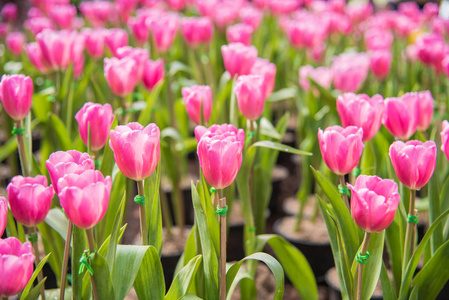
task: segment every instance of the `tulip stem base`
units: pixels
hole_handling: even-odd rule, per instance
[[[344,175],[339,175],[339,178],[341,187],[346,188],[347,188]],[[342,197],[345,204],[348,209],[349,211],[350,209],[350,207],[348,197],[346,194],[342,194]]]
[[[67,235],[64,249],[63,262],[61,276],[60,297],[60,299],[64,299],[65,295],[66,278],[67,276],[68,260],[70,251],[70,247],[72,232],[72,223],[69,219],[68,224],[67,231]]]
[[[24,138],[22,134],[16,134],[16,135],[18,146],[19,155],[21,166],[23,176],[26,177],[30,176],[30,174],[26,155],[25,148]],[[23,124],[23,120],[16,122],[16,128],[22,128]]]
[[[220,269],[219,280],[220,284],[219,289],[219,300],[226,300],[226,245],[227,233],[226,214],[220,216]],[[220,209],[226,209],[226,198],[224,197],[219,200],[219,205],[218,205]]]
[[[145,205],[139,205],[140,219],[141,235],[142,245],[148,245],[148,231],[147,227],[146,214]],[[144,196],[144,188],[143,181],[137,181],[138,193],[138,195],[143,196]]]
[[[33,251],[33,252],[35,256],[35,261],[36,267],[39,265],[40,261],[39,249],[37,241],[32,243]],[[43,284],[40,291],[41,299],[44,300],[45,300],[45,287]],[[34,226],[30,227],[29,228],[29,235],[31,236],[36,234],[36,230]],[[43,276],[42,269],[38,274],[38,283],[43,281]]]
[[[415,232],[416,224],[412,222],[407,222],[404,247],[403,266],[403,271],[407,270],[406,269],[411,256],[414,250],[414,236]],[[415,216],[417,215],[417,211],[415,208],[415,203],[416,191],[414,190],[410,190],[409,214],[410,215]]]
[[[91,227],[90,229],[86,229],[86,233],[88,242],[89,252],[92,254],[95,250],[95,246],[93,229]],[[98,296],[95,283],[94,277],[91,273],[90,275],[90,279],[92,288],[93,298],[94,300],[98,300]],[[91,264],[90,258],[89,260],[89,264]]]
[[[361,299],[362,291],[362,284],[363,264],[359,262],[357,264],[357,268],[356,273],[355,275],[357,279],[356,294],[356,299],[359,300]],[[367,232],[365,232],[364,240],[363,240],[361,249],[359,253],[363,256],[367,255],[367,253],[371,236],[371,233]]]

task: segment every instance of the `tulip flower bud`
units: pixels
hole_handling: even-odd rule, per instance
[[[209,120],[212,108],[212,92],[209,86],[194,85],[190,87],[182,87],[182,94],[184,101],[186,107],[187,113],[192,121],[197,124],[201,124],[201,119],[206,124]]]
[[[106,36],[105,37],[105,43],[115,57],[117,54],[117,49],[128,45],[128,37],[127,33],[124,29],[118,28],[108,29]]]
[[[146,89],[151,91],[154,87],[157,84],[162,81],[163,81],[165,75],[165,71],[164,64],[162,59],[159,59],[155,61],[151,60],[147,60],[145,63],[143,76],[142,81]]]
[[[331,68],[324,67],[320,67],[314,68],[310,65],[306,65],[299,68],[299,84],[303,90],[308,91],[310,88],[310,83],[309,78],[313,79],[313,80],[326,89],[330,89],[332,83],[333,77],[333,72]]]
[[[423,91],[415,93],[417,97],[418,113],[418,124],[417,129],[421,131],[425,131],[429,127],[433,117],[434,105],[434,100],[430,91]]]
[[[129,27],[137,44],[141,46],[142,45],[148,40],[149,34],[149,26],[147,25],[146,18],[142,17],[138,17],[136,18],[129,18],[127,24],[128,22],[128,27]]]
[[[211,137],[217,135],[233,136],[241,143],[242,149],[245,143],[245,134],[243,129],[237,129],[234,125],[230,124],[223,124],[219,125],[215,124],[207,128],[200,125],[195,127],[194,131],[197,142],[199,143],[202,137]]]
[[[242,8],[239,12],[239,16],[243,23],[250,25],[255,31],[260,26],[263,16],[263,12],[260,10],[254,7],[248,6]]]
[[[125,46],[118,49],[117,50],[117,58],[121,59],[127,57],[132,58],[136,63],[137,69],[138,69],[137,73],[137,77],[141,79],[143,75],[146,61],[149,59],[149,54],[147,50],[146,49],[138,48],[134,48],[129,46]]]
[[[351,191],[351,212],[356,224],[366,232],[380,232],[389,226],[393,220],[400,200],[397,183],[390,179],[383,179],[377,176],[359,175],[356,180],[355,186],[348,184],[348,186]]]
[[[195,48],[201,44],[207,44],[211,41],[213,34],[214,30],[213,28],[213,24],[210,18],[206,17],[189,17],[181,19],[181,31],[182,35],[186,42],[190,47]]]
[[[265,100],[264,78],[259,75],[242,75],[238,77],[236,82],[234,91],[236,95],[238,106],[243,115],[248,119],[254,121],[261,117],[264,108]]]
[[[417,55],[423,64],[429,65],[439,69],[441,65],[441,63],[445,56],[447,47],[446,46],[445,40],[443,36],[433,33],[431,34],[425,34],[421,35],[416,39],[415,44],[417,51]]]
[[[114,157],[118,167],[125,176],[136,181],[140,181],[151,175],[154,171],[159,161],[160,153],[160,131],[156,124],[152,123],[144,127],[138,123],[130,123],[126,125],[117,126],[115,129],[110,131],[110,136],[109,145],[114,153]]]
[[[253,32],[253,31],[252,27],[246,24],[242,23],[240,24],[236,24],[228,27],[226,31],[226,38],[229,44],[230,43],[241,43],[247,46],[251,44],[251,36]]]
[[[0,239],[3,234],[5,230],[7,222],[7,215],[8,209],[7,200],[3,197],[0,196]]]
[[[339,175],[344,175],[350,173],[356,166],[361,156],[364,145],[362,141],[363,135],[363,129],[353,126],[349,126],[345,128],[338,126],[332,126],[325,129],[325,131],[319,129],[318,138],[321,152],[324,161],[331,171]]]
[[[4,239],[0,239],[0,297],[5,298],[14,296],[20,293],[28,283],[33,273],[33,265],[35,258],[33,254],[32,246],[30,242],[21,243],[18,239],[14,237]]]
[[[17,18],[18,13],[18,9],[17,4],[13,3],[9,2],[11,3],[6,3],[3,7],[1,11],[1,14],[3,21],[10,22],[14,22]]]
[[[106,213],[109,201],[112,183],[111,177],[107,176],[104,178],[101,172],[97,170],[87,170],[80,174],[67,174],[58,181],[60,203],[71,222],[80,228],[89,229],[99,223]]]
[[[108,32],[106,29],[95,29],[85,28],[82,30],[82,34],[86,37],[85,44],[86,50],[87,52],[92,58],[97,59],[101,58],[104,54],[104,49],[105,39]]]
[[[45,30],[38,34],[37,33],[36,39],[41,49],[43,57],[48,61],[50,66],[55,70],[61,70],[66,69],[69,65],[71,61],[72,53],[72,45],[75,39],[77,34],[74,32],[65,30],[57,31],[49,30]]]
[[[41,49],[37,42],[32,42],[34,43],[29,43],[25,45],[25,50],[27,54],[30,61],[37,70],[42,73],[46,74],[49,70],[48,66],[48,62],[43,57]]]
[[[251,69],[255,62],[257,58],[257,49],[253,46],[246,46],[240,43],[232,43],[227,45],[223,45],[221,48],[224,63],[226,71],[228,71],[233,78],[236,75],[246,75],[250,73]]]
[[[385,108],[383,120],[383,123],[390,133],[394,136],[403,140],[407,140],[413,135],[417,128],[419,120],[418,104],[417,103],[416,98],[409,94],[405,94],[402,98],[386,98],[384,102],[385,104]]]
[[[370,65],[370,61],[368,55],[364,53],[344,53],[334,58],[332,66],[333,74],[333,81],[335,88],[343,92],[357,92],[367,77]]]
[[[388,50],[384,51],[382,50],[378,50],[370,54],[370,63],[371,69],[376,78],[380,79],[384,79],[385,78],[389,75],[391,67],[392,59],[392,55]]]
[[[170,48],[173,42],[178,30],[178,26],[179,18],[177,14],[171,13],[164,13],[158,18],[153,21],[151,27],[152,34],[154,42],[156,48],[158,53],[163,53],[167,52]]]
[[[95,27],[104,27],[112,15],[117,13],[114,12],[114,7],[112,2],[103,0],[104,1],[81,1],[79,8],[81,12],[85,19],[91,23]]]
[[[270,96],[273,91],[275,83],[277,69],[275,64],[269,62],[268,60],[260,58],[257,58],[254,64],[251,69],[250,73],[255,75],[259,75],[263,76],[264,80],[263,86],[265,91],[264,96],[266,99]]]
[[[7,35],[6,40],[5,42],[7,47],[11,52],[12,53],[17,56],[21,54],[22,52],[23,47],[26,41],[26,36],[24,33],[20,32],[12,32]]]
[[[15,176],[7,186],[8,198],[12,213],[17,221],[25,226],[32,227],[37,225],[43,221],[47,215],[51,207],[54,191],[51,185],[47,186],[47,177],[40,175],[33,177],[29,177]]]
[[[59,28],[64,29],[73,29],[73,25],[76,15],[76,7],[72,5],[66,5],[56,5],[51,7],[49,13],[49,15],[53,21]]]
[[[139,66],[137,65],[135,60],[129,57],[121,59],[114,57],[110,58],[104,58],[104,75],[107,81],[112,92],[117,95],[123,97],[131,93],[139,82],[141,78],[138,77]]]
[[[447,159],[449,160],[449,122],[446,120],[444,120],[442,124],[442,130],[440,134],[441,138],[441,149],[445,154]]]
[[[29,19],[24,22],[24,27],[30,31],[33,35],[37,37],[37,35],[47,29],[49,30],[53,30],[54,28],[53,22],[48,18],[43,16],[42,17],[38,17]]]
[[[30,77],[21,74],[19,75],[3,75],[1,79],[0,86],[0,99],[5,110],[10,117],[15,120],[19,121],[25,118],[31,109],[33,89],[33,83]]]

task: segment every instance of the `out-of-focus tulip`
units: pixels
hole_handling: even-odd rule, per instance
[[[134,12],[138,4],[139,0],[115,0],[115,8],[124,24],[125,23],[129,22],[128,21],[129,16]]]
[[[405,54],[407,58],[410,62],[416,62],[418,58],[417,51],[417,49],[415,45],[413,44],[409,45],[408,45],[405,50]]]
[[[333,81],[335,88],[343,92],[357,92],[367,77],[370,65],[370,61],[369,56],[365,53],[344,53],[334,58],[332,66],[333,74]]]
[[[29,177],[15,176],[7,186],[8,198],[12,213],[17,221],[25,226],[32,227],[41,223],[47,215],[51,207],[52,199],[54,195],[54,191],[52,185],[48,186],[46,177],[41,175],[34,177]]]
[[[417,105],[416,97],[412,97],[407,94],[400,98],[386,98],[384,104],[385,102],[385,109],[384,114],[383,123],[390,133],[394,136],[398,138],[403,140],[407,140],[413,135],[417,128],[419,120],[418,103]]]
[[[108,47],[114,56],[118,55],[117,54],[117,49],[128,45],[128,37],[127,33],[124,29],[118,28],[108,29],[106,36],[105,37],[105,42]]]
[[[26,41],[26,36],[24,33],[20,32],[10,32],[6,37],[6,45],[9,50],[15,55],[20,55],[22,52],[23,47]]]
[[[143,76],[142,81],[146,89],[151,90],[153,89],[155,85],[162,81],[163,81],[165,74],[164,64],[162,59],[159,59],[155,61],[151,60],[147,60],[145,63],[144,72]]]
[[[429,20],[438,16],[439,12],[439,5],[438,3],[430,2],[426,2],[428,3],[424,4],[423,11],[423,15]]]
[[[446,47],[444,38],[440,35],[436,34],[423,34],[418,37],[415,42],[415,46],[417,50],[417,55],[421,62],[425,64],[430,65],[436,68],[439,68],[443,59],[444,59],[446,51]]]
[[[313,48],[318,46],[323,43],[327,33],[327,26],[323,26],[322,22],[323,21],[316,17],[309,17],[303,20],[294,20],[288,23],[286,30],[287,36],[292,45],[297,48],[304,48],[302,47]]]
[[[89,229],[99,223],[104,216],[108,207],[112,182],[111,177],[107,176],[104,178],[101,172],[97,170],[87,170],[80,174],[67,174],[58,181],[58,187],[60,191],[58,195],[62,207],[72,223],[81,228]]]
[[[409,1],[410,2],[407,2],[399,3],[398,8],[399,13],[404,15],[412,19],[419,21],[420,17],[421,14],[420,9],[417,3]]]
[[[260,58],[257,58],[256,61],[252,67],[250,73],[256,75],[260,75],[264,77],[264,82],[263,86],[265,87],[265,91],[264,95],[266,99],[269,97],[273,91],[275,83],[277,69],[275,64],[269,62],[268,60]]]
[[[240,75],[236,81],[234,90],[238,104],[239,109],[246,118],[252,121],[256,120],[262,115],[264,107],[265,102],[265,98],[264,77],[259,75]]]
[[[3,39],[5,38],[9,29],[9,24],[5,23],[0,23],[0,38]]]
[[[240,8],[238,5],[237,1],[234,2],[221,2],[213,11],[212,17],[219,30],[222,30],[228,26],[235,22],[238,17],[239,10]]]
[[[198,145],[197,152],[201,169],[208,183],[213,187],[217,189],[222,189],[232,184],[238,174],[242,161],[242,150],[243,146],[239,140],[235,136],[225,135],[215,135],[211,137],[207,136],[202,137]]]
[[[140,48],[134,48],[129,46],[125,46],[118,49],[117,50],[117,57],[120,59],[127,57],[132,58],[136,63],[137,69],[138,67],[138,72],[137,76],[141,79],[143,75],[146,61],[149,59],[149,54],[148,50]]]
[[[243,129],[237,129],[234,125],[230,124],[223,124],[219,125],[215,124],[207,128],[200,125],[196,126],[194,131],[197,142],[199,143],[202,137],[211,137],[217,135],[221,135],[232,136],[236,138],[241,144],[242,150],[245,143],[245,134]]]
[[[394,38],[392,33],[391,32],[391,31],[379,29],[377,28],[374,28],[367,30],[364,35],[364,38],[367,49],[372,51],[381,50],[389,50],[393,43]]]
[[[138,17],[134,18],[129,18],[128,22],[128,26],[130,29],[132,33],[137,45],[142,46],[148,39],[150,30],[148,24],[147,26],[146,18],[142,17]]]
[[[429,127],[433,117],[434,105],[434,100],[430,91],[422,91],[415,93],[409,93],[418,98],[417,99],[418,109],[418,124],[417,129],[421,131],[425,131]],[[406,93],[403,97],[407,95]]]
[[[99,59],[104,56],[104,49],[105,39],[108,32],[104,29],[100,28],[101,29],[97,29],[83,28],[82,33],[85,37],[85,45],[87,53],[93,58],[95,59]]]
[[[76,34],[73,41],[71,51],[71,59],[73,66],[73,72],[75,77],[79,77],[82,73],[84,69],[84,57],[85,41],[86,39],[84,35],[76,33]]]
[[[173,9],[177,11],[181,11],[186,6],[186,2],[188,1],[182,0],[166,0],[166,1],[170,6]]]
[[[14,3],[6,3],[3,7],[1,11],[1,14],[3,21],[9,22],[13,22],[16,20],[18,13],[18,8],[16,4]]]
[[[268,0],[268,6],[271,11],[275,14],[287,14],[292,12],[298,8],[300,6],[301,2],[297,0]]]
[[[110,16],[114,14],[114,7],[112,2],[104,0],[105,1],[82,1],[79,7],[81,12],[86,20],[87,20],[95,27],[104,27],[109,20]]]
[[[49,30],[53,30],[54,28],[53,23],[49,18],[45,17],[38,17],[40,18],[35,18],[29,19],[24,22],[24,27],[30,31],[35,36],[36,36],[43,31],[47,29]]]
[[[24,119],[29,112],[31,108],[32,99],[33,91],[33,83],[30,77],[20,74],[18,75],[3,75],[1,79],[0,86],[0,99],[5,110],[11,118],[17,121]]]
[[[400,200],[400,196],[398,193],[398,186],[392,179],[383,179],[377,176],[372,176],[362,175],[357,177],[355,186],[348,184],[348,186],[351,191],[351,212],[356,224],[366,232],[380,232],[388,227],[392,222]]]
[[[107,81],[112,92],[117,95],[123,97],[131,93],[141,79],[138,75],[139,68],[137,65],[135,60],[129,57],[121,59],[114,57],[111,58],[104,58],[104,75]]]
[[[156,124],[152,123],[144,127],[138,123],[128,123],[130,124],[118,126],[113,130],[110,131],[110,136],[109,145],[113,151],[115,160],[122,173],[127,177],[136,181],[140,181],[151,175],[155,170],[159,160],[160,152],[160,131]]]
[[[0,239],[3,234],[5,230],[7,222],[7,215],[8,209],[7,200],[3,197],[0,196]]]
[[[47,66],[47,63],[44,58],[40,47],[37,42],[32,42],[34,43],[29,43],[25,45],[25,50],[27,54],[30,61],[37,70],[42,73],[46,74],[49,70]]]
[[[194,85],[190,87],[182,87],[182,94],[184,101],[186,107],[187,113],[192,121],[197,124],[201,124],[202,119],[206,124],[209,120],[212,108],[212,92],[209,86]]]
[[[440,134],[441,138],[441,149],[444,153],[445,154],[447,159],[449,160],[449,122],[446,120],[444,120],[442,124],[442,130]],[[195,133],[196,135],[196,130]]]
[[[302,89],[306,91],[310,90],[310,83],[309,78],[313,79],[313,80],[326,89],[330,89],[333,79],[333,72],[331,68],[324,67],[320,67],[314,68],[310,64],[299,68],[299,83]]]
[[[226,71],[228,71],[233,78],[236,75],[246,75],[250,73],[251,69],[255,62],[257,58],[257,49],[253,46],[246,46],[240,43],[232,43],[227,45],[223,45],[221,48],[223,59]]]
[[[35,258],[33,254],[32,246],[30,242],[25,242],[23,245],[19,240],[14,237],[4,239],[0,239],[0,297],[4,297],[7,298],[19,294],[25,287],[31,278],[33,271],[33,265]]]
[[[73,25],[74,19],[76,15],[76,7],[72,5],[57,5],[51,7],[49,14],[51,18],[58,27],[62,29],[73,29]]]
[[[45,164],[49,174],[52,185],[57,195],[59,193],[58,184],[59,179],[63,177],[68,174],[80,174],[87,170],[92,170],[96,168],[94,162],[88,153],[82,153],[74,150],[70,150],[66,152],[62,151],[58,151],[51,154]]]
[[[28,19],[43,17],[45,17],[45,15],[39,8],[35,7],[31,7],[28,11],[27,15],[28,17]]]
[[[263,16],[263,12],[260,10],[256,8],[250,6],[246,6],[239,11],[239,16],[242,22],[250,26],[255,30],[259,27],[262,21]]]
[[[336,126],[327,127],[324,131],[319,128],[318,137],[321,153],[324,161],[331,171],[339,175],[344,175],[350,173],[356,166],[361,156],[364,145],[362,141],[363,137],[363,129],[353,126],[349,126],[345,128],[336,125]]]
[[[393,167],[398,178],[404,186],[412,190],[419,190],[427,183],[433,174],[435,169],[437,152],[436,143],[432,141],[427,141],[424,143],[420,141],[413,140],[405,143],[401,141],[394,142],[390,147],[389,153]]]
[[[337,110],[341,120],[343,127],[351,126],[355,126],[363,129],[363,142],[368,141],[374,137],[382,124],[382,120],[384,109],[383,97],[379,95],[375,95],[371,98],[365,94],[361,94],[357,95],[352,93],[346,93],[337,98]]]
[[[77,33],[70,31],[62,30],[60,31],[44,30],[35,37],[41,49],[42,54],[45,59],[54,70],[62,70],[66,69],[69,65],[71,61],[72,47],[73,42],[76,37]]]
[[[167,52],[170,48],[173,42],[178,30],[178,26],[179,18],[177,14],[171,13],[163,13],[160,17],[154,20],[151,25],[151,30],[154,43],[158,53],[163,53]]]
[[[389,74],[391,69],[392,58],[392,54],[387,50],[378,50],[371,53],[370,54],[370,63],[371,69],[373,73],[378,79],[382,79],[386,78]]]
[[[253,32],[253,31],[252,27],[243,23],[239,23],[241,24],[236,24],[228,27],[226,31],[226,36],[228,43],[241,43],[247,46],[251,44],[251,36]]]
[[[207,44],[211,41],[213,34],[214,30],[213,28],[213,24],[210,18],[206,17],[190,17],[181,19],[181,32],[184,39],[189,46],[194,48],[201,44]]]
[[[366,20],[372,15],[373,11],[373,6],[371,3],[367,2],[352,2],[351,4],[347,5],[345,11],[346,15],[350,18],[352,23],[359,23],[365,20]]]

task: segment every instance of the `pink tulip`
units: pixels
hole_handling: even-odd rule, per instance
[[[239,16],[242,22],[250,26],[255,30],[259,27],[262,21],[263,16],[263,12],[260,10],[254,7],[250,6],[246,6],[239,11]]]
[[[351,32],[352,28],[352,24],[349,18],[349,17],[346,16],[340,13],[332,12],[325,12],[322,17],[324,20],[325,24],[328,23],[328,34],[332,34],[335,33],[347,35]]]
[[[102,105],[97,103],[87,102],[78,112],[75,116],[79,126],[79,132],[81,137],[83,141],[86,145],[89,143],[88,138],[88,131],[90,126],[90,141],[91,149],[94,151],[100,150],[106,143],[108,138],[108,134],[114,119],[114,116],[111,105],[107,103],[108,104]]]
[[[56,194],[58,194],[60,190],[58,187],[58,180],[68,174],[80,174],[87,170],[92,170],[96,168],[94,162],[88,153],[82,153],[74,150],[70,150],[66,152],[62,151],[58,151],[51,154],[45,164],[49,174],[51,182]]]
[[[95,59],[99,59],[104,56],[104,47],[106,35],[108,34],[107,30],[103,29],[97,29],[83,28],[82,33],[85,37],[85,44],[86,50],[89,55],[90,56]]]
[[[140,181],[151,175],[155,170],[159,160],[160,152],[160,131],[156,124],[152,123],[144,127],[138,123],[130,123],[126,125],[118,126],[113,130],[110,131],[110,136],[109,145],[114,153],[114,157],[118,167],[125,176],[136,181]]]
[[[421,13],[418,4],[414,2],[403,2],[398,5],[398,9],[399,13],[418,21],[419,21]]]
[[[418,58],[417,49],[415,45],[413,44],[406,46],[405,52],[407,59],[411,62],[416,62]]]
[[[9,50],[15,55],[19,55],[22,53],[23,45],[25,44],[26,40],[26,36],[24,33],[20,32],[10,32],[6,37],[6,45]]]
[[[45,75],[49,70],[47,63],[48,64],[43,57],[41,49],[37,42],[32,42],[34,43],[29,43],[25,45],[25,51],[27,54],[30,61],[37,70]]]
[[[200,15],[203,16],[213,17],[218,1],[219,0],[196,0],[195,3],[195,5]]]
[[[337,98],[337,110],[341,120],[343,127],[355,126],[363,129],[363,137],[362,141],[364,142],[368,141],[374,137],[382,124],[382,120],[384,109],[383,97],[379,95],[375,95],[371,98],[365,94],[361,94],[357,95],[352,93],[346,93]]]
[[[36,7],[32,7],[28,10],[27,17],[28,15],[28,19],[36,18],[45,17],[45,14],[38,8]]]
[[[352,2],[351,4],[347,5],[345,11],[346,15],[350,18],[352,23],[359,23],[367,19],[372,15],[373,11],[373,6],[371,3],[367,2]]]
[[[316,17],[308,17],[303,20],[294,20],[289,22],[286,29],[287,36],[291,44],[295,47],[299,49],[304,47],[313,48],[323,44],[325,38],[327,33],[327,26],[323,26],[322,21]]]
[[[384,114],[383,123],[390,133],[394,136],[398,138],[403,140],[407,140],[413,135],[417,128],[419,122],[419,118],[418,105],[415,97],[406,94],[405,97],[397,98],[386,98],[384,104],[385,102],[385,110]]]
[[[29,177],[15,176],[7,186],[8,198],[12,213],[17,221],[25,226],[32,227],[41,223],[47,215],[51,207],[54,191],[52,185],[48,186],[46,177],[41,175],[34,177]]]
[[[139,82],[141,78],[138,77],[139,67],[134,59],[127,57],[120,59],[114,57],[110,58],[104,58],[104,75],[107,81],[112,92],[117,95],[123,97],[131,93]]]
[[[8,209],[7,200],[3,197],[0,196],[0,239],[3,234],[5,230],[7,222],[7,215]]]
[[[232,43],[227,45],[223,45],[221,48],[225,69],[230,73],[231,77],[235,77],[237,75],[246,75],[250,73],[251,69],[255,62],[257,58],[257,49],[253,46],[246,46],[240,43]]]
[[[314,69],[311,65],[307,65],[299,68],[299,83],[302,89],[306,91],[310,90],[310,83],[309,78],[313,79],[313,80],[326,89],[330,89],[333,79],[333,72],[331,68],[323,67],[318,67]]]
[[[336,125],[326,128],[324,132],[319,128],[318,137],[321,153],[324,161],[331,171],[339,175],[344,175],[350,173],[356,166],[361,156],[364,145],[362,141],[363,139],[363,129],[353,126],[349,126],[345,128]]]
[[[0,23],[0,38],[3,39],[5,38],[9,30],[9,24],[5,23]]]
[[[154,87],[155,85],[164,80],[165,72],[164,64],[162,59],[159,59],[155,61],[151,60],[147,60],[145,64],[143,77],[142,81],[146,89],[151,91]]]
[[[128,45],[128,37],[127,33],[124,29],[118,28],[112,28],[114,29],[109,29],[105,37],[105,42],[108,47],[114,56],[118,55],[117,54],[117,49]]]
[[[79,77],[82,73],[84,69],[84,57],[85,41],[86,39],[84,35],[76,33],[72,44],[71,53],[71,59],[73,66],[73,72],[75,77]]]
[[[17,18],[18,13],[18,9],[17,4],[13,3],[6,3],[3,7],[1,11],[1,15],[3,19],[3,21],[10,22],[14,22]]]
[[[135,10],[138,4],[139,0],[115,0],[115,6],[116,10],[120,16],[120,17],[123,22],[123,23],[127,23],[129,17]]]
[[[212,108],[212,92],[209,86],[194,85],[190,87],[182,87],[182,94],[184,101],[186,107],[187,113],[192,121],[197,124],[201,124],[203,119],[203,123],[207,123],[209,120]]]
[[[367,30],[364,35],[364,38],[367,49],[372,51],[379,50],[389,50],[391,47],[393,43],[394,39],[393,35],[390,31],[386,30],[381,30],[377,28],[374,28]]]
[[[161,54],[167,52],[170,48],[173,42],[178,30],[178,26],[179,18],[177,14],[171,13],[164,13],[158,18],[152,21],[151,30],[154,42],[156,48],[158,53]]]
[[[138,17],[134,18],[129,18],[128,21],[128,26],[130,29],[132,33],[137,45],[142,46],[148,39],[150,30],[148,24],[147,26],[146,18],[142,17]]]
[[[421,62],[428,65],[434,66],[436,68],[440,67],[441,63],[445,56],[446,51],[446,47],[444,38],[440,35],[434,34],[423,34],[416,39],[415,44],[417,51],[417,55]]]
[[[264,108],[265,102],[265,96],[264,77],[259,75],[240,75],[236,81],[234,90],[238,104],[239,109],[246,118],[253,121],[261,117]]]
[[[137,69],[138,67],[137,76],[140,80],[141,79],[143,75],[146,61],[149,59],[149,54],[148,50],[140,48],[134,48],[129,46],[125,46],[118,49],[117,50],[117,58],[122,59],[126,57],[132,58],[136,63]]]
[[[33,265],[35,258],[33,254],[32,246],[30,242],[21,243],[18,239],[14,237],[4,239],[0,239],[0,297],[8,298],[19,294],[25,287],[31,278],[33,271]]]
[[[3,75],[1,79],[0,86],[0,99],[5,110],[12,119],[19,121],[25,118],[29,112],[31,108],[32,99],[33,91],[33,83],[30,77],[21,74],[19,75]]]
[[[53,30],[54,28],[53,23],[49,18],[45,17],[39,17],[37,18],[27,19],[24,23],[24,27],[30,31],[35,36],[47,29],[49,30]]]
[[[292,12],[298,8],[300,6],[301,2],[297,0],[268,0],[268,6],[272,13],[277,14],[287,14]]]
[[[218,4],[213,13],[211,17],[212,17],[219,30],[223,30],[224,29],[228,26],[235,22],[238,17],[239,10],[239,6],[236,0],[235,3],[229,2],[221,2],[218,7]]]
[[[394,142],[390,147],[389,154],[393,167],[398,178],[404,186],[412,190],[420,190],[429,180],[434,172],[436,164],[436,143],[433,141],[427,141],[424,143],[420,141],[413,140],[405,143],[401,141]]]
[[[243,129],[237,129],[234,125],[230,124],[223,124],[219,125],[215,124],[207,128],[200,125],[196,126],[194,131],[197,142],[199,143],[202,137],[212,137],[216,135],[220,135],[231,136],[235,137],[236,140],[240,142],[242,149],[245,143],[245,133]]]
[[[184,39],[189,46],[195,48],[201,44],[209,44],[212,38],[214,30],[213,28],[213,24],[210,18],[206,17],[189,17],[187,18],[182,18],[181,23],[181,32]]]
[[[423,13],[426,18],[430,20],[430,19],[435,18],[438,16],[439,12],[439,5],[438,3],[428,2],[424,5],[423,9]]]
[[[433,117],[434,105],[434,100],[430,91],[423,91],[415,93],[410,93],[417,97],[418,111],[418,124],[417,129],[421,131],[425,131],[429,127]]]
[[[335,87],[342,92],[356,92],[360,89],[362,84],[365,80],[368,74],[370,63],[369,56],[365,53],[343,53],[336,57],[334,57],[332,66],[333,74],[333,82]]]
[[[351,191],[351,212],[356,224],[366,232],[380,232],[389,226],[393,220],[400,200],[400,196],[398,193],[398,186],[392,179],[383,179],[377,176],[372,176],[362,175],[357,177],[355,186],[347,184]]]
[[[267,98],[270,96],[273,91],[275,83],[277,69],[275,64],[269,62],[268,60],[260,58],[257,58],[251,69],[250,73],[256,75],[260,75],[264,77],[264,82],[263,87],[264,85],[265,89],[264,97]]]
[[[67,68],[71,62],[71,58],[72,44],[77,34],[74,32],[64,30],[60,31],[44,30],[35,37],[41,49],[44,58],[54,70],[62,70]]]
[[[253,31],[252,27],[243,23],[239,23],[241,24],[236,24],[228,27],[226,31],[226,38],[229,44],[230,43],[241,43],[247,46],[251,44],[251,36],[253,32]]]
[[[60,191],[58,195],[62,207],[72,223],[81,228],[87,229],[91,228],[100,222],[104,216],[108,207],[112,183],[111,177],[107,176],[104,178],[101,172],[97,170],[87,170],[80,174],[67,174],[58,181],[58,187]]]
[[[371,69],[376,78],[380,79],[384,79],[389,75],[391,68],[392,58],[392,54],[387,50],[378,50],[371,53],[370,54],[370,63]]]
[[[166,1],[170,6],[173,9],[177,11],[179,11],[183,10],[185,6],[187,1],[183,0],[166,0]]]
[[[76,16],[76,7],[72,5],[57,5],[51,7],[49,14],[54,23],[60,28],[63,29],[72,29],[73,27],[74,20]]]
[[[441,138],[441,149],[444,153],[445,154],[447,159],[449,160],[449,122],[446,120],[444,120],[442,124],[442,130],[440,134]],[[196,133],[196,128],[195,130],[195,135]]]
[[[208,183],[213,187],[217,189],[222,189],[232,184],[238,174],[242,161],[242,150],[243,146],[240,141],[239,142],[235,136],[225,135],[215,135],[211,137],[207,136],[202,137],[198,145],[197,152],[201,169]]]
[[[114,14],[114,10],[113,3],[109,1],[82,1],[79,7],[81,12],[85,18],[87,20],[95,27],[104,27],[109,20],[111,15]]]

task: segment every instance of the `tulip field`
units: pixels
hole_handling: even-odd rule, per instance
[[[239,299],[368,300],[449,299],[449,8],[446,1],[425,2],[318,0],[26,0],[0,2],[0,273],[0,299],[66,299],[235,300]]]

